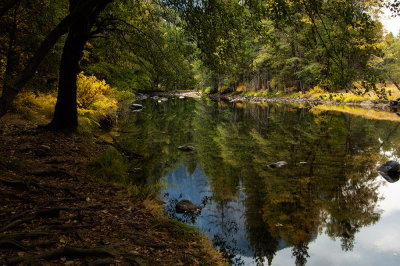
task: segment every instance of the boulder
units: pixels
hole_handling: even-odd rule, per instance
[[[186,145],[187,146],[179,146],[178,149],[182,151],[188,152],[196,150],[195,149],[195,148],[194,146],[190,146]]]
[[[388,181],[388,182],[393,183],[398,181],[400,176],[400,164],[396,161],[395,161],[392,160],[385,163],[381,166],[378,169],[378,173]]]
[[[187,200],[181,200],[181,201],[177,203],[175,208],[177,213],[193,213],[197,211],[201,211],[202,207],[194,204],[191,201]]]
[[[273,168],[279,168],[286,165],[288,163],[284,161],[277,161],[279,162],[269,164],[268,167]]]

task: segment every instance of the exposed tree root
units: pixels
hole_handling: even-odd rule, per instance
[[[29,190],[29,186],[27,181],[26,183],[26,180],[21,181],[17,181],[11,180],[0,179],[0,183],[4,184],[5,185],[16,189],[23,190]]]
[[[105,258],[103,259],[99,259],[92,262],[88,263],[88,266],[96,266],[107,265],[114,264],[115,262],[115,260],[111,258]]]
[[[62,207],[55,207],[51,208],[47,208],[38,210],[31,215],[27,216],[27,217],[11,221],[11,222],[2,228],[1,227],[0,232],[3,232],[10,229],[14,228],[19,225],[26,223],[37,218],[50,218],[59,217],[60,211],[63,210],[70,210],[70,208]]]
[[[47,193],[51,194],[55,194],[54,190],[59,190],[64,191],[73,196],[79,196],[74,192],[72,188],[68,187],[54,186],[46,184],[41,184],[35,181],[30,179],[28,181],[27,179],[23,180],[10,180],[0,179],[0,183],[18,190],[30,191],[33,186],[46,191]],[[73,178],[76,178],[71,175],[69,175]]]
[[[1,239],[0,242],[0,248],[4,248],[16,250],[26,250],[28,249],[25,245],[18,241],[14,239]]]
[[[61,257],[77,258],[88,257],[115,257],[115,255],[107,250],[94,248],[95,249],[89,249],[70,247],[61,248],[46,252],[45,253],[33,256],[26,256],[6,258],[0,260],[0,264],[3,265],[16,264],[29,261],[46,260],[50,260],[57,259]]]

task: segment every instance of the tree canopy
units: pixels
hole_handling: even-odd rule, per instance
[[[400,1],[366,0],[338,0],[334,1],[312,0],[246,1],[230,0],[190,1],[172,0],[138,1],[124,0],[104,0],[34,1],[21,0],[17,1],[4,1],[0,6],[1,41],[0,46],[0,78],[2,90],[0,101],[0,114],[4,115],[14,98],[22,88],[46,91],[58,89],[58,99],[54,118],[51,124],[53,128],[73,128],[77,126],[76,77],[81,70],[105,80],[111,85],[121,90],[143,91],[148,90],[207,89],[211,91],[264,90],[271,91],[292,89],[303,92],[318,86],[330,91],[365,89],[376,89],[376,84],[388,81],[398,84],[396,70],[398,49],[396,36],[386,37],[378,17],[381,7],[387,7],[396,15],[399,9]]]

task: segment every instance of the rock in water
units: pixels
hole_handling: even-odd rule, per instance
[[[195,147],[193,146],[179,146],[178,149],[182,151],[188,152],[196,150],[195,149]]]
[[[140,111],[144,108],[143,105],[139,104],[131,104],[130,107],[131,110],[134,111]]]
[[[273,163],[268,165],[268,167],[273,168],[279,168],[286,165],[288,163],[284,161],[279,161],[275,163]]]
[[[202,207],[194,204],[191,201],[187,200],[181,200],[181,201],[177,203],[175,208],[177,213],[193,213],[202,209]]]
[[[392,160],[385,163],[380,167],[378,169],[378,173],[388,181],[388,182],[393,183],[398,181],[400,176],[400,164],[396,161],[395,161]]]

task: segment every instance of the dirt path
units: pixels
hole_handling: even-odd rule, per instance
[[[91,173],[90,160],[104,149],[103,145],[96,143],[95,139],[86,137],[45,131],[33,123],[7,115],[0,122],[0,265],[10,265],[24,262],[31,264],[36,262],[42,265],[218,265],[224,264],[220,255],[212,249],[210,243],[193,230],[187,230],[178,223],[154,214],[146,202],[129,200],[124,189],[98,184]]]

